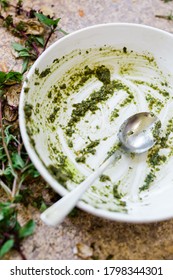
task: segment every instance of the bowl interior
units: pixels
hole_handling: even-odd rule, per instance
[[[119,149],[117,135],[119,128],[123,121],[131,115],[143,111],[151,111],[157,115],[162,123],[161,137],[158,143],[149,151],[140,155],[128,154],[122,151],[121,159],[113,163],[105,172],[89,189],[82,198],[78,205],[82,209],[97,215],[115,220],[138,222],[150,222],[169,218],[173,216],[173,207],[172,200],[173,190],[172,185],[173,175],[171,171],[173,162],[173,77],[172,73],[173,57],[173,36],[166,32],[142,25],[126,24],[106,24],[91,27],[75,32],[56,42],[44,52],[34,64],[29,72],[21,94],[19,117],[22,136],[27,150],[34,164],[48,183],[58,192],[62,195],[73,189],[104,161],[109,154]]]

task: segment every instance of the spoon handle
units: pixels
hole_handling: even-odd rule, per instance
[[[107,167],[109,165],[115,160],[117,160],[121,157],[119,151],[118,151],[110,157],[95,171],[86,179],[73,190],[66,195],[62,197],[62,198],[47,209],[41,214],[41,218],[44,223],[50,226],[56,226],[61,223],[64,219],[69,213],[76,205],[78,201],[84,193],[91,185],[104,171]]]

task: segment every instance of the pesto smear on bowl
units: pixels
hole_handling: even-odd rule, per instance
[[[151,111],[158,116],[162,123],[162,130],[155,146],[146,153],[139,155],[122,153],[121,158],[110,166],[105,172],[90,188],[83,197],[83,201],[97,208],[113,211],[129,213],[133,208],[134,203],[145,204],[149,195],[154,195],[163,188],[163,173],[171,169],[173,161],[173,111],[171,105],[173,105],[173,87],[171,74],[164,72],[150,53],[138,53],[125,47],[121,49],[115,49],[111,47],[104,46],[98,49],[77,50],[59,59],[55,59],[46,69],[41,70],[36,68],[33,76],[26,84],[25,91],[25,103],[24,108],[27,130],[31,143],[37,154],[45,166],[61,185],[70,191],[102,163],[108,155],[120,148],[117,137],[117,133],[122,122],[134,113],[145,111]],[[172,176],[167,180],[173,180]]]

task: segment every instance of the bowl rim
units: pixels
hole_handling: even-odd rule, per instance
[[[65,188],[56,181],[47,170],[43,163],[37,155],[36,151],[33,148],[30,142],[25,123],[25,116],[23,108],[24,106],[24,100],[25,94],[24,89],[28,83],[25,81],[29,80],[32,75],[37,67],[44,58],[51,50],[64,41],[68,38],[72,38],[78,34],[85,32],[89,30],[95,29],[114,27],[119,27],[136,28],[148,30],[162,34],[169,37],[173,39],[173,35],[167,31],[154,27],[147,25],[135,23],[122,22],[124,23],[105,23],[88,26],[74,31],[67,35],[57,40],[44,51],[33,64],[27,74],[24,82],[22,88],[20,96],[19,105],[19,127],[23,142],[27,152],[32,162],[43,178],[54,190],[62,196],[66,195],[68,192]],[[79,201],[76,206],[82,210],[93,215],[101,218],[105,218],[109,220],[121,222],[132,223],[150,223],[158,221],[162,221],[167,220],[173,217],[173,213],[168,215],[162,214],[152,216],[152,212],[150,217],[145,216],[141,218],[140,217],[136,218],[130,215],[124,213],[118,212],[113,212],[106,210],[96,208],[91,205],[86,203],[82,201]]]

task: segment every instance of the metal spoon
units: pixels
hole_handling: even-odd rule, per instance
[[[136,153],[142,153],[150,149],[156,142],[159,135],[159,131],[161,126],[161,122],[153,113],[145,112],[141,112],[130,117],[121,125],[118,133],[118,137],[122,148],[126,151]],[[112,155],[95,171],[85,180],[74,189],[46,210],[41,214],[41,218],[45,224],[51,226],[55,226],[61,223],[71,210],[74,208],[78,201],[84,193],[91,185],[104,171],[112,162],[120,158],[121,152],[122,151],[118,150]]]

